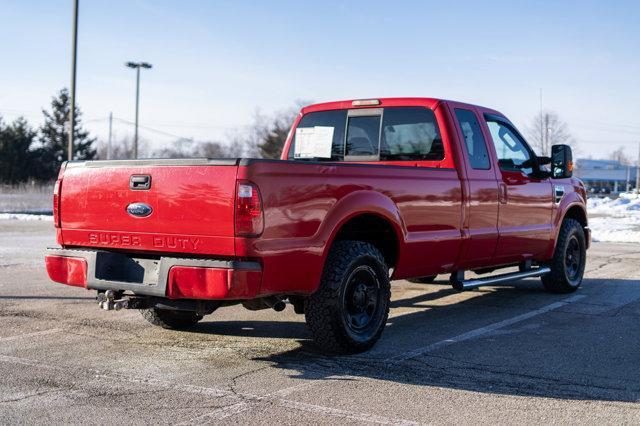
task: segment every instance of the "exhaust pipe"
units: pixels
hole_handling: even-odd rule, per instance
[[[282,311],[287,307],[284,301],[278,297],[274,296],[269,296],[271,297],[266,297],[246,300],[242,302],[244,307],[249,310],[259,310],[264,309],[271,308],[278,312]]]
[[[283,311],[286,307],[286,305],[284,301],[280,299],[274,297],[272,300],[272,298],[268,298],[265,300],[265,304],[273,309],[277,312],[279,312]]]

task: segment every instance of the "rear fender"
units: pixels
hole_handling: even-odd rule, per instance
[[[390,198],[378,192],[365,190],[352,193],[339,200],[328,214],[319,230],[319,239],[325,242],[322,258],[322,264],[324,265],[334,240],[342,227],[351,219],[357,216],[365,214],[371,214],[376,215],[387,221],[392,227],[395,233],[399,245],[398,249],[399,257],[405,240],[406,231],[405,226],[397,206]]]

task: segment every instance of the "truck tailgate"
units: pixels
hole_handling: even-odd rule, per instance
[[[172,253],[183,253],[234,256],[234,202],[237,168],[237,160],[190,159],[186,160],[152,160],[73,162],[68,164],[62,179],[60,209],[62,243],[66,246],[93,247]],[[148,177],[150,184],[148,189],[132,189],[132,176]],[[132,203],[143,203],[142,211],[127,211]]]

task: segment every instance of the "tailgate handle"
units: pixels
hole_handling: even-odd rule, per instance
[[[151,175],[132,175],[130,179],[130,190],[146,190],[150,189],[151,183]]]

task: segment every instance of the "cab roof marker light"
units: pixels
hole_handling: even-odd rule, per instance
[[[352,106],[375,106],[380,105],[380,100],[376,99],[366,99],[362,100],[356,100],[352,101]]]

